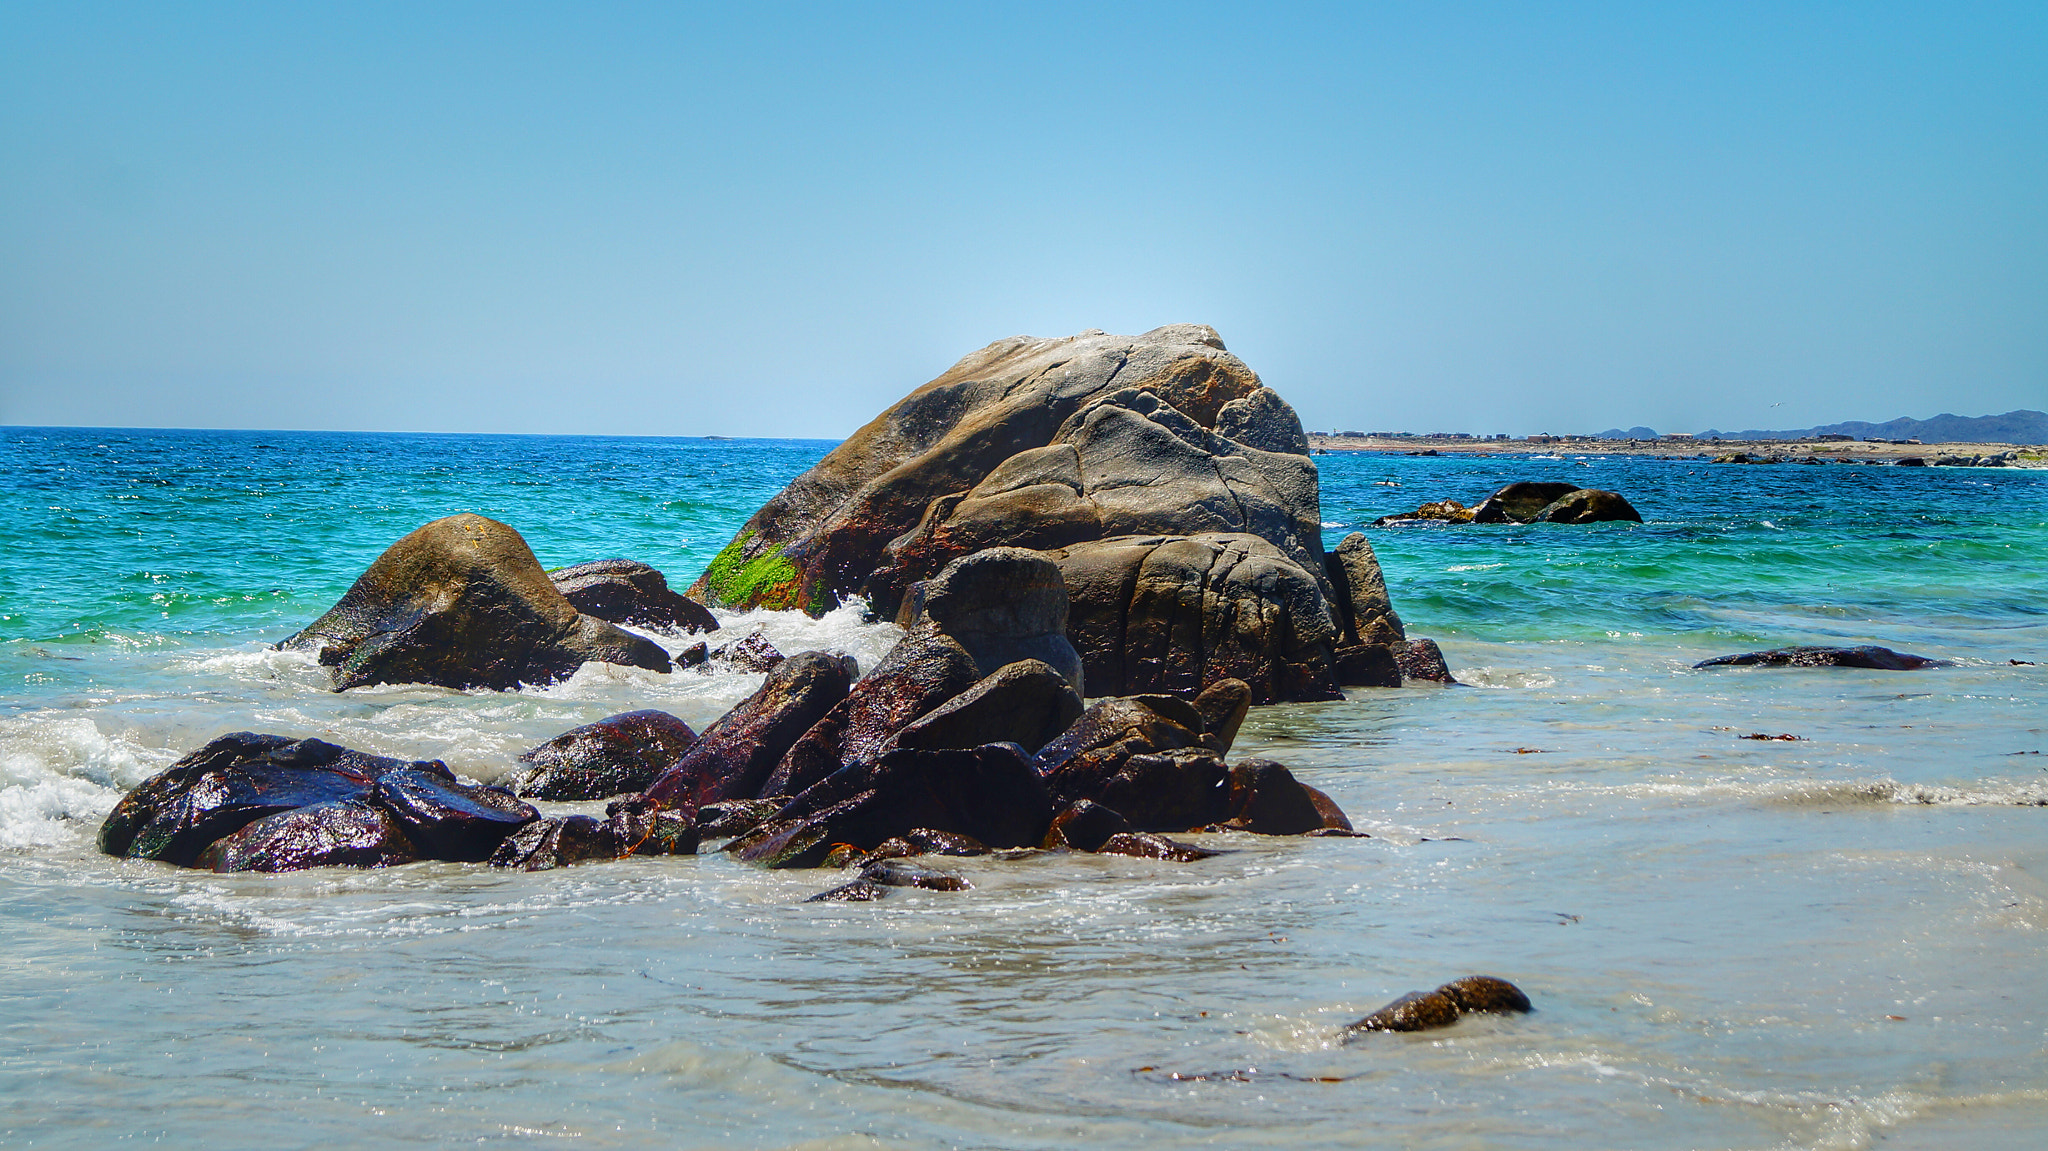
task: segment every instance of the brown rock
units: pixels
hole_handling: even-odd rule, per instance
[[[1033,754],[1068,729],[1084,710],[1082,701],[1062,675],[1039,660],[1023,660],[1004,666],[896,732],[883,748],[906,747],[928,750],[971,747],[988,742],[1014,742]]]
[[[1230,766],[1228,776],[1228,818],[1221,823],[1221,827],[1269,835],[1299,835],[1328,825],[1313,795],[1282,765],[1267,759],[1247,759]]]
[[[1392,649],[1394,659],[1402,674],[1404,680],[1419,680],[1449,685],[1458,683],[1449,670],[1440,649],[1434,641],[1425,638],[1412,640],[1404,646],[1397,646]]]
[[[1014,547],[989,548],[950,561],[936,577],[916,584],[898,613],[899,622],[912,629],[927,624],[955,639],[967,650],[984,676],[1019,660],[1036,660],[1051,666],[1077,694],[1083,691],[1082,659],[1067,638],[1068,596],[1059,568],[1040,552]]]
[[[696,734],[678,717],[656,710],[641,710],[612,716],[568,731],[518,756],[523,766],[498,781],[517,795],[554,801],[594,800],[646,789],[662,771],[675,764],[696,740]]]
[[[764,672],[772,670],[784,661],[784,657],[763,634],[757,631],[739,639],[725,644],[711,651],[709,658],[720,662],[731,670],[745,672]]]
[[[680,760],[652,783],[645,794],[668,807],[692,809],[725,800],[758,798],[771,771],[797,740],[847,696],[856,670],[852,657],[807,651],[776,665],[760,689],[707,728]]]
[[[1536,521],[1569,524],[1615,521],[1642,522],[1642,518],[1635,508],[1622,496],[1615,492],[1596,489],[1577,489],[1562,496],[1543,508],[1535,517]]]
[[[633,624],[672,633],[713,632],[720,626],[709,610],[672,590],[661,572],[648,565],[627,559],[605,559],[548,571],[550,580],[579,613],[617,624]]]
[[[1100,854],[1115,854],[1177,862],[1191,862],[1215,856],[1217,852],[1169,839],[1165,836],[1147,832],[1124,832],[1114,835],[1096,851]]]
[[[221,872],[282,872],[321,866],[378,868],[411,862],[419,857],[393,816],[379,808],[360,799],[327,802],[288,810],[257,820],[204,848],[194,864]]]
[[[333,690],[385,683],[425,683],[449,687],[510,689],[525,684],[545,685],[567,677],[586,661],[611,662],[667,672],[672,665],[660,646],[599,619],[579,614],[546,575],[525,542],[513,528],[481,516],[462,514],[434,521],[410,533],[384,552],[331,610],[307,628],[278,644],[279,648],[315,651],[321,663],[332,667]]]
[[[1948,662],[1895,651],[1875,644],[1857,647],[1794,647],[1719,657],[1694,664],[1695,668],[1730,666],[1795,667],[1846,667],[1885,670],[1915,670],[1932,667],[1948,666]]]
[[[1200,717],[1203,742],[1221,756],[1228,753],[1247,715],[1251,697],[1250,687],[1240,680],[1225,679],[1214,682],[1202,690],[1193,701],[1193,707]]]
[[[424,858],[478,862],[490,859],[502,841],[524,825],[539,819],[538,811],[501,788],[460,784],[442,771],[405,767],[378,776],[370,800],[391,814]]]
[[[910,633],[895,645],[873,671],[853,684],[849,693],[790,747],[761,786],[766,793],[795,795],[846,766],[873,760],[897,733],[928,712],[973,687],[979,675],[974,661],[957,640],[926,626]]]
[[[1544,509],[1562,497],[1578,489],[1573,484],[1556,482],[1522,481],[1503,486],[1472,509],[1472,521],[1479,523],[1532,523]]]
[[[1086,799],[1073,802],[1055,816],[1041,844],[1044,849],[1097,852],[1113,837],[1133,830],[1129,822],[1120,813]]]

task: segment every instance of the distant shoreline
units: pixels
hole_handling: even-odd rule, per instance
[[[1693,441],[1668,440],[1556,439],[1469,440],[1438,436],[1337,436],[1309,432],[1311,451],[1399,454],[1552,456],[1557,455],[1624,455],[1677,458],[1699,458],[1739,452],[1754,456],[1883,461],[1919,457],[1931,463],[1940,456],[1976,457],[2016,450],[2020,456],[2018,466],[2048,467],[2048,446],[2001,443],[1962,442],[1907,444],[1855,441],[1714,439]]]

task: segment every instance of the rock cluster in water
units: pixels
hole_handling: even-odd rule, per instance
[[[1626,498],[1613,491],[1581,488],[1565,482],[1521,481],[1504,486],[1471,508],[1449,499],[1424,504],[1414,512],[1380,517],[1375,526],[1390,526],[1426,521],[1461,523],[1526,523],[1544,522],[1570,524],[1618,521],[1641,522],[1642,517]]]
[[[1900,652],[1876,644],[1850,647],[1802,646],[1716,657],[1694,664],[1695,668],[1730,666],[1793,667],[1843,667],[1885,670],[1918,670],[1923,668],[1949,666],[1946,661]]]
[[[1196,695],[1155,693],[1105,698],[1083,707],[1081,659],[1065,638],[1066,588],[1053,561],[1028,549],[994,549],[955,559],[923,587],[905,637],[864,677],[847,656],[808,651],[776,661],[759,690],[699,734],[665,712],[630,712],[572,730],[527,752],[505,787],[461,782],[439,761],[405,762],[284,736],[237,733],[214,741],[129,793],[104,824],[99,845],[110,854],[227,871],[278,871],[325,865],[376,867],[422,859],[465,860],[530,870],[638,854],[693,853],[704,834],[733,836],[727,850],[766,867],[859,863],[860,877],[832,898],[873,898],[883,886],[947,886],[937,880],[905,880],[884,861],[932,850],[957,855],[1003,848],[1081,849],[1187,861],[1210,853],[1159,833],[1231,829],[1274,835],[1352,833],[1336,804],[1269,759],[1225,760],[1253,694],[1242,680],[1220,679]],[[615,796],[604,818],[544,816],[519,796],[569,800]]]

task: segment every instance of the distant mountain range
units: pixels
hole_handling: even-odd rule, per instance
[[[1696,433],[1696,437],[1752,440],[1793,439],[1832,434],[1891,439],[1919,439],[1925,442],[1976,442],[2029,444],[2048,444],[2048,413],[2023,409],[1997,415],[1962,417],[1946,413],[1924,420],[1902,417],[1881,423],[1851,421],[1796,430],[1760,430],[1722,431],[1710,429]],[[1625,430],[1611,429],[1599,434],[1601,438],[1656,439],[1656,433],[1648,428],[1638,427]]]

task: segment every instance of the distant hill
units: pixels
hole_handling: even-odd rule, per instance
[[[1654,440],[1658,438],[1658,433],[1653,429],[1643,426],[1636,426],[1625,430],[1616,428],[1597,433],[1598,438],[1614,440],[1634,439],[1643,440]]]
[[[1976,442],[2030,444],[2048,443],[2048,412],[2022,409],[1999,415],[1964,417],[1944,413],[1923,421],[1902,417],[1882,423],[1852,421],[1798,430],[1775,431],[1751,430],[1727,432],[1710,429],[1696,434],[1701,438],[1718,437],[1730,439],[1791,439],[1830,434],[1846,434],[1857,438],[1920,439],[1926,442]]]

